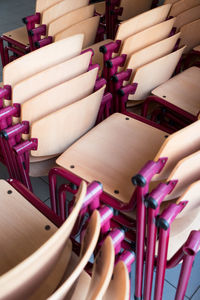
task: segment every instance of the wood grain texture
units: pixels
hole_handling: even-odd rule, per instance
[[[187,53],[196,46],[200,44],[200,33],[199,35],[200,29],[200,19],[197,20],[192,22],[185,25],[180,28],[181,35],[180,36],[181,40],[180,42],[180,46],[184,44],[185,45],[187,46],[184,52],[185,53]]]
[[[200,5],[200,0],[182,0],[175,2],[172,7],[170,11],[169,15],[175,17],[185,11],[193,7]]]
[[[162,146],[158,152],[154,160],[157,161],[159,158],[164,157],[168,157],[167,163],[163,169],[160,173],[160,174],[154,176],[154,180],[161,180],[169,176],[170,173],[175,166],[178,162],[179,161],[185,157],[197,151],[199,151],[200,141],[200,136],[199,132],[200,128],[200,120],[198,120],[190,125],[174,133],[167,137]]]
[[[97,2],[93,5],[95,5],[95,10],[98,14],[103,15],[105,14],[106,6],[105,1],[100,1],[102,2]]]
[[[29,46],[29,41],[26,27],[24,26],[23,26],[5,33],[3,35],[12,39],[19,42],[20,43],[24,45]]]
[[[168,54],[173,50],[176,43],[180,35],[180,33],[175,34],[175,35],[160,41],[147,47],[142,49],[137,52],[133,53],[130,57],[125,69],[132,69],[132,76],[130,80],[130,82],[135,74],[136,69],[144,65],[164,56]]]
[[[150,94],[153,89],[169,79],[172,76],[175,69],[179,61],[184,50],[184,47],[181,48],[167,55],[149,63],[137,69],[133,81],[134,82],[138,83],[138,86],[134,95],[129,95],[129,100],[145,100],[146,97],[150,95]]]
[[[93,181],[94,179],[99,181],[103,184],[105,192],[125,203],[129,202],[134,190],[134,187],[131,181],[132,176],[140,170],[148,160],[153,159],[165,140],[166,133],[134,119],[130,118],[127,120],[123,114],[116,113],[105,120],[91,130],[68,149],[56,160],[57,164],[86,180],[89,182]],[[74,168],[69,167],[74,165]]]
[[[46,24],[47,25],[54,20],[64,15],[65,14],[84,6],[86,6],[89,4],[89,0],[75,0],[77,1],[71,0],[62,0],[64,1],[60,1],[55,5],[47,9],[43,12],[42,19],[42,24]]]
[[[51,88],[40,94],[23,103],[21,107],[21,120],[28,120],[31,125],[35,121],[49,114],[54,112],[61,108],[85,97],[92,93],[94,88],[98,72],[98,68],[95,69],[80,75],[70,80]],[[81,63],[78,64],[81,65]]]
[[[37,0],[36,3],[36,10],[34,11],[42,13],[45,10],[52,6],[53,6],[58,3],[62,1],[60,0]]]
[[[173,18],[171,19],[166,21],[159,24],[157,24],[143,31],[129,37],[125,40],[120,51],[122,55],[123,54],[126,54],[129,58],[131,54],[132,54],[146,47],[164,39],[168,37],[170,33],[174,23],[175,19]]]
[[[127,268],[124,262],[123,261],[119,261],[116,265],[114,269],[113,277],[111,279],[110,283],[106,292],[102,300],[108,300],[112,299],[119,300],[127,300],[129,299],[130,287],[129,280],[129,276]]]
[[[180,0],[165,0],[164,3],[165,4],[173,4],[179,1]]]
[[[167,17],[171,7],[170,3],[153,9],[143,13],[139,15],[121,23],[118,28],[116,35],[116,40],[123,40],[130,36],[148,28],[152,26],[162,22],[166,20]]]
[[[83,48],[89,47],[90,45],[94,44],[99,24],[100,18],[99,16],[94,16],[94,17],[86,19],[79,23],[77,23],[66,29],[65,29],[57,34],[55,35],[54,40],[57,41],[61,40],[62,39],[79,33],[84,34]]]
[[[121,17],[120,18],[120,19],[125,20],[129,19],[142,13],[146,11],[150,10],[152,3],[152,1],[150,0],[139,0],[141,1],[133,0],[121,0],[121,2],[120,6],[123,7],[123,12]]]
[[[173,77],[152,91],[153,94],[182,109],[190,113],[195,116],[200,112],[200,101],[199,97],[200,93],[200,84],[199,86],[200,78],[200,69],[197,67],[192,67],[188,69]]]
[[[1,297],[8,295],[13,295],[12,298],[20,298],[19,294],[25,292],[24,296],[33,294],[30,299],[36,299],[35,296],[39,299],[44,299],[48,294],[53,292],[62,277],[69,260],[71,252],[71,241],[67,242],[62,257],[58,256],[58,262],[54,262],[55,268],[49,268],[49,276],[44,276],[47,278],[38,290],[36,289],[41,285],[37,282],[42,283],[43,275],[41,278],[36,276],[36,280],[32,279],[30,283],[23,286],[22,283],[32,276],[32,272],[31,268],[26,272],[21,272],[26,263],[24,263],[37,253],[36,252],[56,233],[57,229],[55,225],[51,222],[35,208],[12,187],[6,181],[0,180],[1,192],[1,240],[5,246],[0,250],[1,277],[0,281],[1,291]],[[40,261],[35,264],[36,268],[41,266]],[[50,226],[50,230],[45,230],[45,226]],[[38,255],[37,259],[41,259]],[[26,289],[30,291],[26,293]],[[8,195],[8,190],[11,191]],[[17,291],[13,291],[17,288]]]
[[[176,27],[178,31],[184,25],[192,22],[198,19],[200,19],[200,5],[197,6],[193,7],[187,10],[176,16],[176,20],[174,24],[174,27]]]
[[[80,275],[83,271],[86,265],[90,259],[96,246],[99,237],[101,224],[101,220],[99,212],[96,209],[92,214],[84,236],[83,242],[81,244],[81,249],[80,256],[77,260],[77,257],[72,257],[75,259],[72,259],[65,275],[66,275],[66,279],[64,283],[59,287],[53,295],[48,298],[48,300],[66,299],[66,296],[69,290],[77,279],[78,279]]]
[[[72,58],[54,66],[35,74],[32,76],[24,80],[19,82],[13,86],[12,93],[12,103],[19,103],[21,104],[35,96],[49,89],[86,72],[88,69],[91,57],[91,52],[88,52]]]
[[[56,43],[53,43],[23,56],[6,65],[3,69],[3,79],[4,85],[9,85],[13,86],[18,82],[23,80],[39,72],[73,57],[80,54],[82,47],[83,40],[84,36],[80,34],[75,36],[67,38]]]
[[[51,22],[50,23],[48,27],[48,35],[53,37],[58,33],[77,23],[79,23],[84,20],[90,18],[94,15],[94,5],[88,5],[90,6],[85,6],[78,9],[72,11],[58,18]]]
[[[31,155],[36,156],[43,156],[57,154],[62,153],[66,149],[79,138],[83,135],[94,126],[97,116],[98,112],[105,88],[105,86],[100,89],[87,97],[78,101],[59,110],[37,121],[33,122],[31,129],[31,137],[38,137],[38,149],[35,151],[31,151]]]

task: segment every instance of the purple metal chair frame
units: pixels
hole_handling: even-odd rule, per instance
[[[142,112],[142,116],[146,118],[148,113],[149,104],[152,103],[157,103],[161,106],[161,110],[163,108],[167,110],[168,111],[163,112],[163,116],[165,116],[165,115],[170,118],[180,126],[181,128],[186,126],[194,122],[198,119],[198,117],[199,111],[196,116],[193,115],[173,104],[172,104],[161,98],[156,96],[149,96],[145,101],[143,105]]]

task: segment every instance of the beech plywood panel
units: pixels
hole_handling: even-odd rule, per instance
[[[97,116],[98,112],[105,88],[105,86],[100,89],[87,97],[78,101],[59,110],[37,121],[33,122],[31,129],[31,136],[38,137],[38,149],[35,151],[31,151],[31,156],[43,156],[57,154],[62,153],[66,149],[76,140],[94,126]]]
[[[13,87],[12,92],[12,103],[22,103],[40,93],[48,89],[61,83],[77,76],[87,71],[88,69],[91,57],[91,51],[85,53],[47,69],[28,78],[18,83]]]
[[[23,56],[6,65],[3,69],[3,81],[5,85],[10,85],[12,86],[18,82],[39,72],[73,57],[80,54],[82,47],[83,40],[84,36],[80,34],[62,40],[56,43],[53,43]]]
[[[98,68],[92,70],[63,83],[52,88],[34,97],[22,104],[21,109],[21,120],[28,120],[31,125],[33,121],[35,121],[61,108],[85,97],[92,93],[94,88],[98,72]]]

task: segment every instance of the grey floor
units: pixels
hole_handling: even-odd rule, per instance
[[[35,0],[0,0],[0,34],[21,26],[23,25],[21,19],[26,16],[34,13]],[[200,252],[196,258],[193,267],[192,272],[185,299],[199,300],[200,298]],[[180,270],[180,266],[178,266],[171,270],[167,270],[165,280],[164,292],[163,296],[163,300],[173,300],[175,295]],[[48,181],[46,177],[42,177],[40,178],[33,178],[32,181],[34,192],[42,201],[49,205],[49,194]],[[8,178],[8,174],[6,168],[0,163],[0,179],[4,179]],[[132,287],[134,287],[134,276],[132,276]],[[2,67],[0,64],[0,76],[2,76]],[[133,275],[134,273],[134,264],[133,266]]]

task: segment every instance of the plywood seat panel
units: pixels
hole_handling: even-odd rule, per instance
[[[103,184],[105,192],[115,197],[123,202],[129,202],[134,189],[131,179],[149,159],[153,159],[165,139],[166,133],[136,120],[129,118],[127,121],[126,116],[117,113],[107,119],[94,128],[73,145],[56,160],[57,164],[72,172],[90,182],[93,180],[98,180]],[[74,168],[69,167],[74,165]]]
[[[172,7],[169,15],[174,17],[191,8],[196,6],[200,5],[200,0],[179,0],[181,1],[176,1],[173,5]]]
[[[181,33],[177,33],[177,34],[158,42],[154,44],[144,48],[130,55],[130,58],[126,65],[125,69],[132,69],[132,76],[134,76],[136,69],[148,63],[164,56],[168,54],[173,50],[176,43]]]
[[[194,46],[193,50],[196,51],[200,52],[200,45],[199,45],[195,47]]]
[[[29,99],[45,91],[46,90],[64,82],[73,78],[87,71],[88,69],[92,53],[88,52],[81,55],[72,58],[54,66],[35,74],[24,80],[19,82],[13,86],[12,93],[12,103],[18,103],[22,104]]]
[[[60,32],[69,27],[84,20],[88,18],[91,18],[94,14],[94,3],[93,5],[85,6],[78,9],[72,11],[56,19],[49,24],[48,29],[48,35],[50,36],[54,36],[59,32]]]
[[[105,90],[105,85],[103,87],[90,95],[70,105],[68,105],[57,111],[46,116],[45,117],[34,122],[31,127],[31,137],[34,137],[38,139],[38,147],[36,151],[31,151],[31,155],[36,156],[41,156],[52,155],[61,153],[74,142],[94,126],[97,116],[102,98]]]
[[[116,35],[116,40],[123,40],[130,36],[146,29],[156,24],[163,22],[167,17],[171,7],[171,4],[166,4],[143,13],[128,20],[122,22],[118,28]]]
[[[19,28],[18,28],[14,30],[4,33],[3,35],[14,40],[15,40],[24,45],[29,46],[29,41],[26,27],[24,26]]]
[[[164,39],[168,37],[174,24],[175,18],[166,21],[155,25],[127,38],[124,42],[120,51],[122,54],[126,54],[128,57],[133,53],[153,44]]]
[[[51,43],[51,44],[41,48],[36,51],[31,52],[6,65],[3,69],[3,79],[4,85],[9,85],[13,86],[18,82],[23,80],[29,77],[50,67],[60,63],[78,55],[79,55],[82,49],[83,35],[79,34],[72,37],[67,38],[56,43]],[[65,51],[62,50],[65,49]]]
[[[52,223],[34,207],[20,194],[6,182],[0,179],[1,198],[0,209],[1,214],[0,223],[1,228],[0,232],[1,240],[4,246],[0,251],[0,275],[2,275],[17,265],[33,253],[53,235],[57,230],[56,226]],[[71,242],[69,241],[63,254],[53,271],[50,274],[49,278],[33,296],[31,299],[43,299],[53,292],[62,277],[71,255]],[[45,226],[50,225],[50,230],[45,230]]]
[[[199,45],[200,43],[200,33],[199,35],[200,29],[200,19],[199,19],[184,25],[180,28],[181,35],[180,36],[181,40],[180,41],[180,46],[184,44],[185,45],[187,46],[185,50],[184,49],[184,53],[187,53],[194,48],[194,47]]]
[[[138,85],[135,94],[129,96],[129,100],[137,100],[135,101],[141,100],[145,100],[147,96],[149,96],[152,90],[169,79],[173,74],[176,67],[180,59],[185,48],[186,47],[183,47],[169,54],[147,64],[142,66],[136,70],[135,76],[133,78],[133,82],[138,83]]]
[[[184,25],[196,20],[200,18],[200,5],[193,7],[185,11],[178,15],[177,14],[176,20],[174,25],[177,29],[178,30]]]
[[[54,41],[57,41],[70,36],[80,33],[84,34],[83,48],[89,47],[90,45],[94,44],[99,24],[100,18],[99,16],[94,16],[94,17],[86,19],[79,23],[77,23],[62,31],[56,34],[54,38]]]
[[[122,0],[120,5],[123,7],[123,11],[121,19],[124,20],[130,19],[130,18],[138,15],[144,12],[145,11],[149,10],[151,8],[152,2],[151,0],[141,0],[138,2],[139,1],[129,0]]]
[[[152,91],[153,94],[182,109],[190,113],[195,116],[199,113],[200,109],[200,84],[199,86],[200,78],[200,69],[197,67],[192,67],[175,76]]]

